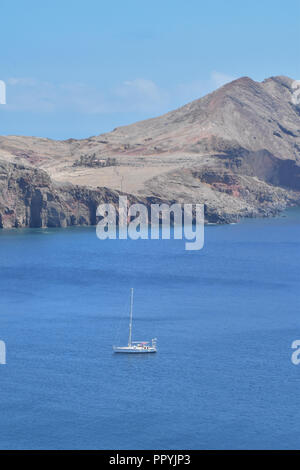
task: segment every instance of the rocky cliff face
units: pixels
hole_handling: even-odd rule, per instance
[[[206,203],[206,221],[219,223],[235,221],[242,217],[268,216],[276,213],[287,206],[300,204],[300,107],[293,103],[293,80],[287,77],[272,77],[260,83],[243,76],[206,96],[159,117],[118,128],[112,132],[82,140],[55,141],[41,138],[8,136],[0,139],[0,227],[33,227],[95,224],[95,209],[100,202],[117,202],[120,190],[130,194],[131,200],[143,201],[148,205],[151,199],[193,203]],[[90,154],[103,164],[93,167],[75,164],[85,156],[89,159]],[[115,161],[113,166],[104,164],[108,161]]]
[[[76,225],[95,225],[97,221],[96,211],[99,204],[110,203],[115,207],[117,218],[119,213],[119,195],[127,195],[128,204],[141,203],[149,208],[152,203],[159,203],[166,202],[154,197],[143,198],[104,188],[91,189],[86,187],[76,186],[69,183],[65,184],[58,184],[52,181],[46,172],[38,169],[12,163],[0,161],[0,228],[41,227],[64,227]]]
[[[117,205],[119,195],[114,191],[103,188],[94,190],[69,184],[65,185],[59,185],[52,182],[48,174],[44,171],[16,164],[3,162],[0,161],[0,228],[23,227],[64,227],[72,225],[90,225],[96,223],[96,207],[103,202],[110,202]]]

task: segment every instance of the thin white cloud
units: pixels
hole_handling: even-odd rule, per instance
[[[136,79],[124,82],[113,91],[112,94],[119,98],[122,107],[124,106],[131,111],[153,111],[158,108],[161,108],[169,102],[169,93],[159,87],[156,83],[148,79],[138,78]]]
[[[159,96],[159,89],[155,83],[151,80],[139,78],[133,80],[124,82],[121,87],[119,87],[118,91],[121,96],[126,96],[137,93],[152,99],[157,99]]]
[[[207,91],[207,86],[203,80],[197,80],[186,83],[181,83],[175,86],[172,92],[172,94],[176,99],[181,101],[184,104],[191,101],[199,98],[203,96]]]
[[[214,71],[211,74],[211,80],[213,85],[217,88],[218,88],[224,85],[229,82],[233,81],[236,78],[232,76],[227,74]]]
[[[17,85],[26,86],[36,86],[38,82],[35,79],[31,78],[18,78],[12,77],[7,80],[7,84],[11,86],[19,86]]]
[[[172,108],[176,107],[203,96],[210,91],[234,79],[234,77],[215,71],[211,73],[210,80],[197,80],[187,83],[181,83],[166,89],[160,86],[152,80],[144,78],[137,78],[125,81],[117,86],[110,89],[102,90],[80,82],[58,83],[37,80],[33,78],[10,78],[6,80],[9,98],[5,109],[9,111],[54,112],[64,111],[87,114],[104,114],[118,112],[136,112],[157,114],[165,112]]]
[[[7,83],[10,88],[10,99],[6,110],[14,111],[52,112],[65,110],[89,114],[94,113],[129,112],[133,111],[150,112],[154,112],[167,104],[169,98],[167,93],[156,85],[152,80],[138,78],[130,81],[126,81],[114,88],[103,91],[89,86],[83,83],[54,83],[26,78],[9,78]]]
[[[65,110],[85,113],[104,112],[103,103],[104,96],[98,90],[94,90],[82,83],[61,83],[57,84],[46,81],[40,81],[28,78],[9,78],[7,84],[9,89],[9,98],[6,109],[10,111],[52,112]]]

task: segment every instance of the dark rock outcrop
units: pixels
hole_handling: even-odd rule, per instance
[[[93,190],[83,187],[66,184],[59,185],[53,182],[45,171],[12,163],[0,162],[0,228],[23,227],[64,227],[74,225],[92,225],[96,223],[96,209],[99,204],[105,202],[111,202],[117,206],[119,194],[115,191],[103,188]]]

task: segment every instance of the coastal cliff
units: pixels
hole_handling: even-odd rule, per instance
[[[104,188],[92,190],[70,184],[59,185],[53,182],[45,171],[16,164],[0,161],[0,228],[25,227],[63,227],[75,225],[92,225],[96,223],[96,207],[103,202],[110,202],[117,205],[118,201],[118,192]]]
[[[110,203],[115,207],[117,218],[119,211],[119,195],[126,196],[129,204],[141,203],[149,208],[152,203],[158,203],[167,202],[155,197],[138,198],[132,195],[119,192],[104,187],[93,189],[68,183],[60,184],[53,182],[45,171],[12,163],[0,161],[0,228],[42,227],[63,227],[81,225],[95,225],[97,221],[96,211],[99,204]]]

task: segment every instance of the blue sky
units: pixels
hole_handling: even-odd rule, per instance
[[[1,45],[0,78],[7,84],[7,105],[0,105],[0,134],[31,135],[63,139],[71,137],[82,138],[111,130],[115,127],[161,114],[202,96],[229,80],[247,75],[258,81],[273,75],[286,75],[300,80],[300,1],[296,0],[283,2],[276,0],[246,1],[157,0],[73,1],[1,0],[1,24],[0,33]]]

